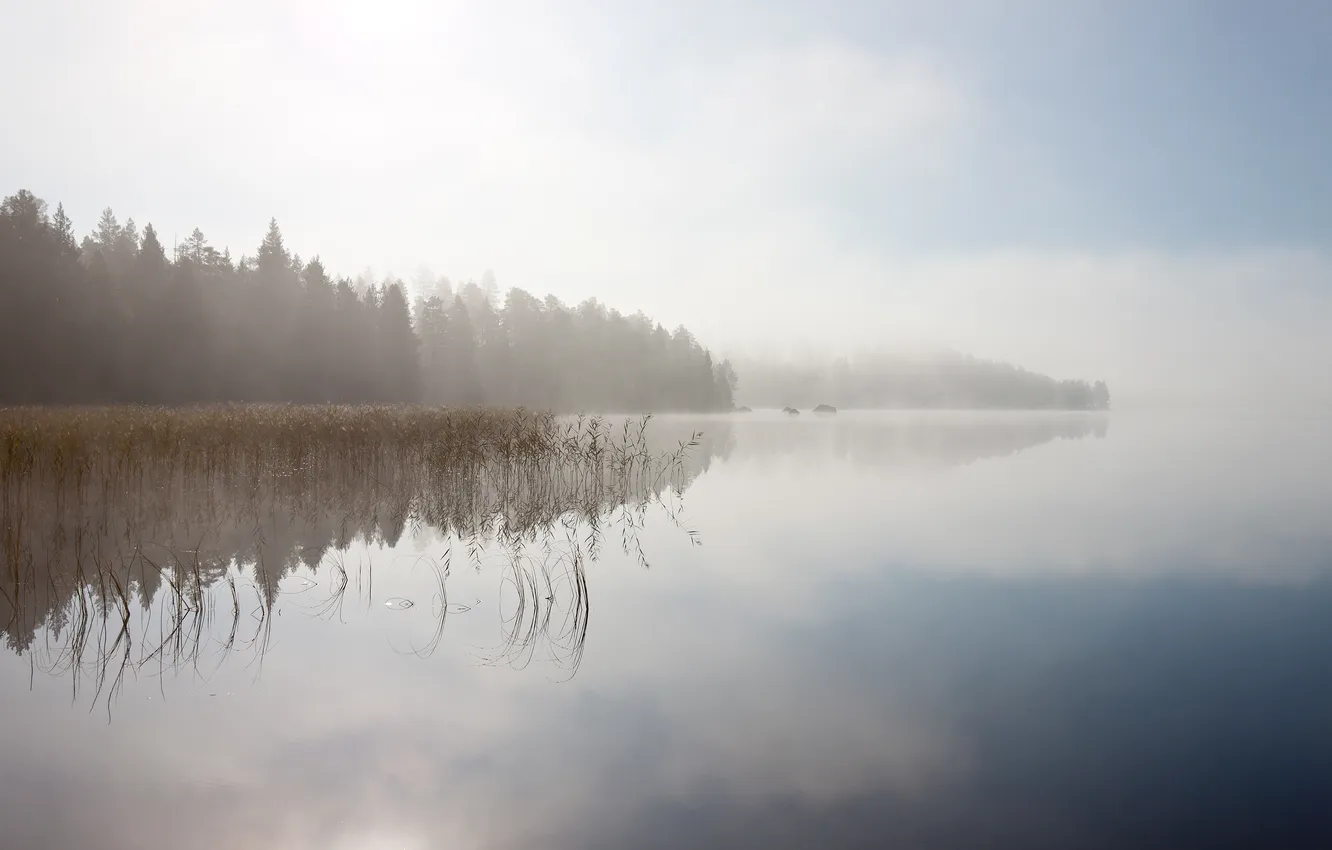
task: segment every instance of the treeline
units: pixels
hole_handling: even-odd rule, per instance
[[[810,408],[819,404],[866,409],[1040,409],[1109,410],[1110,390],[1103,381],[1059,380],[1008,364],[959,355],[912,357],[888,354],[858,356],[855,361],[844,358],[823,362],[736,361],[744,380],[737,398],[739,403],[755,407],[783,407]]]
[[[412,302],[402,281],[334,278],[316,256],[307,262],[287,248],[274,220],[254,255],[237,258],[212,246],[198,229],[169,254],[151,224],[140,232],[132,219],[122,224],[108,208],[92,232],[79,241],[62,205],[51,214],[44,201],[22,190],[0,205],[0,404],[29,404],[253,402],[426,402],[435,404],[528,406],[563,411],[729,410],[736,378],[728,362],[717,363],[684,327],[669,332],[640,313],[628,317],[591,299],[574,308],[512,288],[502,302],[492,280],[455,287],[445,278],[422,281]]]
[[[553,296],[540,299],[519,288],[509,289],[500,307],[492,279],[485,277],[481,286],[471,280],[455,289],[446,277],[419,284],[413,312],[420,340],[423,377],[422,396],[425,402],[523,406],[560,411],[583,410],[618,412],[665,411],[724,411],[732,409],[737,377],[729,362],[714,363],[712,355],[682,326],[670,332],[641,313],[626,316],[590,298],[572,309]]]

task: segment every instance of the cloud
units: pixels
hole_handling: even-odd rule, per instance
[[[841,43],[824,41],[792,47],[758,49],[716,66],[690,67],[680,76],[692,116],[681,122],[682,132],[676,136],[689,159],[714,160],[719,169],[780,184],[800,175],[822,178],[839,172],[854,174],[905,161],[919,167],[936,161],[939,147],[963,127],[975,106],[944,71],[923,55],[883,56]],[[750,187],[763,192],[763,185]]]
[[[221,15],[203,6],[161,11],[145,3],[113,11],[66,1],[63,11],[76,24],[50,46],[53,58],[99,74],[93,93],[82,73],[56,79],[19,103],[38,122],[55,101],[75,103],[43,137],[13,143],[43,195],[68,201],[85,227],[108,202],[127,215],[185,231],[197,225],[239,254],[256,244],[269,215],[278,215],[293,246],[307,256],[320,252],[334,269],[410,270],[423,261],[457,276],[495,267],[503,280],[576,298],[594,294],[632,309],[644,300],[678,322],[697,314],[696,300],[652,297],[669,280],[680,295],[715,291],[710,268],[734,269],[800,235],[818,245],[825,225],[810,200],[826,183],[860,179],[866,168],[906,171],[939,167],[942,153],[966,122],[973,104],[948,71],[919,50],[886,56],[839,41],[738,44],[723,53],[691,55],[684,44],[652,65],[626,63],[612,40],[546,4],[528,4],[520,15],[389,0],[369,14],[353,4],[288,3],[240,4]],[[173,39],[153,37],[159,25],[170,25]]]

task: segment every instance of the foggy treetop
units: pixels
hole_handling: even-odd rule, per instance
[[[121,224],[109,207],[81,242],[62,205],[54,211],[29,191],[20,191],[0,203],[0,357],[8,367],[0,372],[0,404],[61,404],[241,402],[420,402],[445,405],[523,406],[560,411],[729,411],[738,401],[757,406],[942,407],[1107,408],[1110,394],[1102,382],[1059,381],[1002,364],[963,359],[909,367],[890,358],[822,367],[753,361],[736,370],[728,360],[717,361],[683,325],[671,332],[641,313],[625,315],[590,298],[575,307],[513,287],[502,298],[492,275],[455,286],[445,277],[416,279],[412,301],[402,280],[332,277],[317,257],[306,261],[288,249],[274,220],[253,256],[235,257],[210,245],[198,228],[169,255],[151,224],[140,230],[131,218]]]
[[[784,407],[811,408],[819,404],[866,409],[926,409],[941,408],[1106,410],[1110,405],[1109,389],[1103,381],[1059,380],[1007,364],[954,354],[937,354],[921,357],[890,354],[878,354],[820,362],[811,360],[794,363],[736,359],[736,368],[743,378],[737,396],[737,403],[759,407]]]

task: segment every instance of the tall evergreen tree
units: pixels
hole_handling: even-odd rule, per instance
[[[107,255],[114,250],[117,242],[121,237],[121,228],[112,209],[108,206],[103,211],[94,232],[93,237],[95,246]]]
[[[418,400],[421,387],[418,341],[414,333],[406,298],[402,288],[398,283],[393,283],[384,291],[382,303],[379,308],[378,333],[378,362],[382,365],[384,373],[384,400],[394,402],[408,402]]]
[[[72,223],[61,202],[58,206],[51,223],[52,234],[61,253],[67,257],[77,258],[79,250]]]

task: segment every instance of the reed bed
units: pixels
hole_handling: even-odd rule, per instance
[[[617,436],[606,421],[598,419],[561,420],[552,414],[515,409],[452,409],[418,406],[341,406],[243,405],[184,408],[0,408],[0,476],[25,475],[43,471],[62,475],[113,471],[146,457],[189,470],[231,465],[249,459],[261,459],[279,471],[300,469],[329,457],[341,460],[390,458],[420,464],[434,473],[494,462],[517,463],[635,464],[648,460],[627,427]]]
[[[676,481],[696,438],[662,453],[648,450],[645,419],[615,423],[596,418],[560,419],[547,413],[402,407],[243,406],[184,409],[121,408],[0,410],[0,565],[13,570],[37,552],[48,563],[70,553],[123,550],[144,540],[190,542],[187,538],[221,528],[252,528],[271,516],[343,518],[343,526],[370,527],[392,542],[413,522],[468,536],[500,534],[513,539],[570,513],[591,517],[615,506],[641,502]],[[244,550],[233,540],[222,541],[233,553]],[[333,534],[344,546],[352,529]]]
[[[246,623],[256,632],[239,643],[262,651],[279,582],[300,568],[342,570],[340,556],[356,539],[394,544],[405,532],[425,526],[454,541],[448,552],[479,563],[482,551],[497,547],[507,562],[504,580],[524,589],[524,628],[505,628],[503,659],[529,658],[539,631],[576,660],[586,633],[586,563],[595,559],[607,529],[618,525],[623,549],[647,563],[635,538],[646,506],[686,484],[685,463],[698,435],[663,453],[648,450],[647,420],[566,419],[522,410],[451,410],[421,407],[311,407],[276,405],[187,408],[0,409],[0,632],[15,651],[38,650],[48,673],[88,671],[100,692],[143,664],[197,660],[202,645],[217,641],[230,653]],[[554,585],[575,589],[566,618],[536,606],[556,597]],[[166,627],[153,641],[138,627],[151,606]]]

